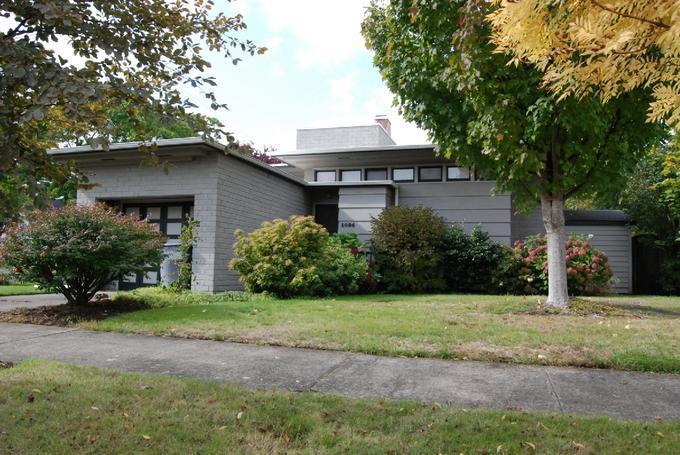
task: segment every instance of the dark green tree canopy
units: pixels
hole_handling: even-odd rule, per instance
[[[14,0],[0,2],[0,16],[5,27],[0,32],[0,181],[19,189],[30,202],[40,191],[40,180],[63,181],[71,175],[73,169],[53,163],[45,151],[59,142],[70,142],[85,138],[90,142],[104,144],[120,138],[111,132],[111,105],[123,106],[128,120],[127,133],[137,139],[152,139],[152,130],[157,130],[166,123],[162,119],[188,118],[185,109],[195,106],[179,92],[183,84],[198,88],[215,110],[226,106],[214,94],[215,79],[204,73],[211,67],[205,56],[207,51],[218,52],[236,65],[242,55],[262,53],[265,49],[237,36],[246,26],[240,14],[231,16],[213,10],[213,0]],[[6,192],[0,190],[0,207],[10,207],[11,201],[4,200]],[[209,132],[216,129],[216,124],[202,123],[200,130]],[[196,129],[202,119],[195,117],[191,128]],[[157,125],[148,125],[150,119],[158,120]]]
[[[490,29],[483,19],[492,7],[489,2],[478,0],[428,1],[394,0],[389,2],[374,1],[368,11],[362,28],[368,45],[375,53],[375,62],[405,117],[425,129],[442,154],[452,155],[463,164],[473,166],[497,182],[498,190],[513,190],[519,202],[530,205],[536,202],[543,193],[560,194],[565,197],[617,184],[623,169],[634,165],[636,158],[660,133],[658,125],[645,124],[645,113],[650,95],[642,91],[634,92],[605,104],[594,98],[558,101],[540,86],[541,73],[529,65],[509,66],[507,56],[495,52],[489,41]]]

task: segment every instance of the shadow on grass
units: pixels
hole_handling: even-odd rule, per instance
[[[617,303],[616,307],[620,308],[626,311],[629,311],[633,313],[640,313],[645,315],[654,316],[664,317],[669,318],[680,318],[680,309],[676,310],[672,309],[661,308],[644,305],[640,304],[624,303]]]

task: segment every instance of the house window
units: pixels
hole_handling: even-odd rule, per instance
[[[415,179],[415,169],[412,167],[408,168],[392,168],[392,179],[396,182],[413,182]]]
[[[470,172],[469,168],[465,167],[453,166],[447,166],[447,180],[451,181],[454,180],[470,180]]]
[[[320,182],[335,182],[336,180],[336,171],[334,170],[326,170],[324,171],[316,171],[315,174],[315,181]]]
[[[340,180],[344,182],[356,182],[361,181],[361,170],[341,170],[340,173]]]
[[[372,181],[387,180],[387,168],[375,168],[373,169],[366,169],[365,174],[365,180]]]
[[[419,167],[419,181],[424,182],[434,182],[442,180],[442,167]]]

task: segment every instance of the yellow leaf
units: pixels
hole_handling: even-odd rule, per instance
[[[236,417],[236,418],[240,420],[242,418],[243,414],[243,412],[239,412]]]
[[[142,435],[142,438],[145,440],[150,440],[151,438],[150,436],[146,435]]]
[[[665,437],[663,433],[659,431],[658,432],[657,430],[656,435],[662,438],[664,438]]]
[[[95,406],[91,406],[91,409],[97,411],[99,411],[99,408]]]

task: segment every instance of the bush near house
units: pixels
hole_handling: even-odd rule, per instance
[[[39,283],[43,288],[63,294],[70,304],[84,305],[108,283],[130,273],[141,273],[158,268],[163,256],[164,237],[150,224],[119,213],[114,209],[102,204],[90,206],[79,206],[72,204],[60,210],[55,209],[31,212],[26,224],[18,224],[9,228],[0,243],[0,262],[22,280]]]
[[[446,289],[442,254],[447,228],[445,220],[429,207],[408,207],[398,206],[385,209],[372,221],[372,247],[377,269],[382,277],[382,284],[388,292],[421,292],[440,291]]]
[[[462,226],[454,225],[448,228],[444,236],[443,263],[447,289],[458,292],[471,292],[494,293],[512,292],[517,290],[517,263],[512,252],[509,248],[491,240],[487,232],[483,232],[479,226],[475,226],[470,234],[466,234]]]
[[[607,258],[601,251],[595,249],[584,237],[571,235],[566,243],[568,288],[574,295],[597,294],[606,290],[611,282],[613,274]],[[519,275],[519,280],[527,284],[529,288],[538,293],[546,293],[548,286],[548,271],[546,238],[542,235],[528,237],[525,241],[517,241],[514,245],[515,256],[522,264]]]
[[[230,263],[230,267],[239,273],[242,281],[249,292],[268,292],[280,297],[289,297],[301,295],[319,296],[355,293],[367,277],[368,263],[350,239],[332,237],[324,227],[315,223],[312,217],[293,216],[286,220],[278,219],[271,222],[264,222],[261,228],[246,235],[241,229],[235,232],[237,239],[234,245],[234,258]]]

